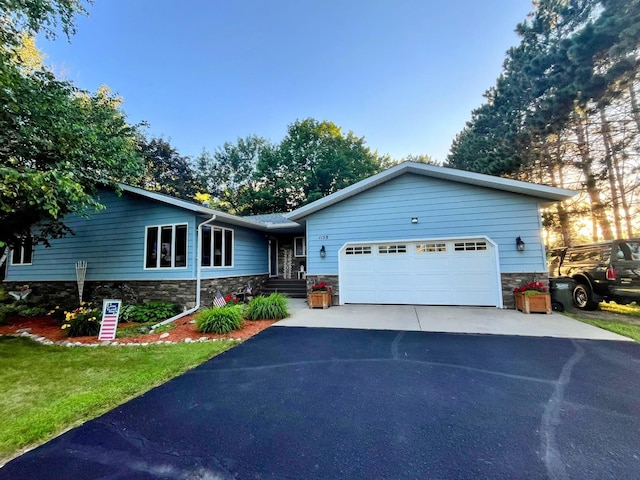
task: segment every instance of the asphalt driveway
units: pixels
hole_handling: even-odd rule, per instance
[[[338,479],[514,479],[637,479],[640,464],[640,345],[626,342],[387,331],[272,327],[241,345],[130,402],[10,462],[0,469],[0,479]]]

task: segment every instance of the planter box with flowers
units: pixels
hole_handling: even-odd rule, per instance
[[[522,312],[528,314],[533,312],[536,313],[544,313],[551,314],[552,312],[551,299],[546,287],[540,282],[534,281],[530,283],[514,289],[515,307]]]
[[[321,308],[325,309],[330,307],[332,302],[332,287],[327,284],[327,282],[321,282],[312,285],[311,292],[308,293],[308,304],[309,308]]]

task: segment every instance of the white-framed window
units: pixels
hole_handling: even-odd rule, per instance
[[[204,267],[233,267],[234,238],[234,230],[221,227],[203,226],[201,232],[202,243],[201,264]]]
[[[352,255],[371,254],[372,252],[371,246],[351,246],[346,248],[345,253],[347,255]]]
[[[33,238],[30,236],[26,236],[22,241],[20,246],[13,249],[11,253],[11,265],[31,265],[33,261]]]
[[[294,237],[294,256],[297,257],[306,257],[306,246],[305,237]]]
[[[416,254],[434,253],[445,252],[447,251],[447,247],[446,243],[440,243],[435,242],[431,243],[417,244],[416,247]]]
[[[407,249],[406,245],[380,245],[378,248],[378,253],[381,254],[399,254],[406,253]]]
[[[146,227],[145,236],[145,269],[168,268],[183,268],[187,266],[187,240],[188,236],[187,232],[188,228],[188,224],[175,224],[171,225],[166,225],[150,226]]]
[[[482,251],[487,250],[487,243],[484,241],[470,241],[468,242],[456,242],[454,245],[454,251]]]

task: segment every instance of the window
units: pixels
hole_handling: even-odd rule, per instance
[[[382,245],[378,247],[378,250],[379,254],[395,254],[406,253],[407,251],[406,245]]]
[[[201,264],[204,267],[229,267],[233,266],[233,230],[220,227],[202,226],[202,241]]]
[[[416,244],[416,253],[421,254],[426,253],[443,252],[447,252],[446,243],[428,243],[424,244]]]
[[[347,255],[371,254],[371,247],[369,246],[351,246],[346,248],[345,253]]]
[[[170,225],[147,227],[146,230],[145,268],[151,269],[158,268],[179,268],[187,266],[187,224],[180,224],[178,225]]]
[[[472,241],[470,242],[458,242],[454,244],[454,251],[480,251],[487,250],[486,242],[482,241]]]
[[[303,237],[295,237],[294,240],[294,256],[297,257],[305,257],[306,255],[306,245],[305,238]]]
[[[28,265],[32,264],[33,256],[33,238],[30,236],[26,236],[23,240],[21,245],[12,250],[11,261],[12,265]]]

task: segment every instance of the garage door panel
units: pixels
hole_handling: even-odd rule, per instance
[[[413,241],[394,244],[361,244],[357,247],[348,247],[341,253],[340,280],[340,294],[344,303],[416,304],[439,305],[497,305],[499,301],[499,278],[494,247],[484,239],[466,240]],[[346,251],[365,251],[369,254],[345,254]]]

